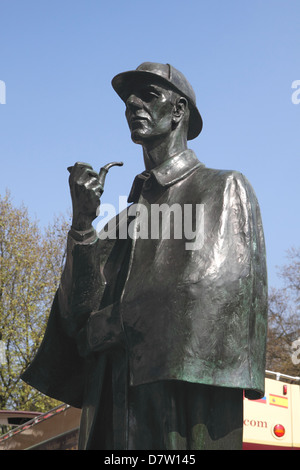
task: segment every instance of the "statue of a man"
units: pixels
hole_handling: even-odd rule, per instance
[[[98,174],[87,164],[77,163],[71,168],[69,178],[73,208],[72,226],[68,236],[67,259],[61,282],[54,300],[44,339],[34,360],[23,376],[24,380],[44,393],[82,409],[79,445],[80,449],[142,449],[147,450],[194,449],[240,449],[242,444],[243,410],[243,394],[252,399],[263,397],[267,311],[267,292],[265,246],[259,206],[252,188],[240,172],[209,169],[187,148],[187,141],[196,138],[202,129],[202,118],[197,108],[194,91],[184,76],[171,65],[144,63],[135,70],[119,74],[112,80],[112,86],[126,104],[126,115],[133,142],[142,145],[145,170],[135,178],[128,200],[132,204],[97,235],[91,223],[96,217],[102,190]]]

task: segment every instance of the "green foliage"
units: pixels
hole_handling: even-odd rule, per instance
[[[0,339],[5,347],[5,354],[0,365],[0,409],[7,409],[45,411],[57,405],[56,401],[44,396],[23,382],[19,377],[32,360],[41,342],[44,333],[51,304],[61,276],[65,253],[66,232],[69,226],[64,218],[56,218],[52,224],[42,231],[39,227],[37,222],[30,219],[27,209],[23,206],[15,208],[8,191],[4,197],[0,196]]]

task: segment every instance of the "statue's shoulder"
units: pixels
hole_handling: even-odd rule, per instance
[[[254,202],[256,199],[255,193],[251,184],[243,173],[236,170],[208,168],[210,167],[202,166],[195,171],[189,186],[193,189],[194,193],[199,195],[199,197],[205,193],[206,195],[215,197],[216,194],[223,195],[230,193],[231,196],[240,195],[244,200],[251,198]]]
[[[252,187],[246,176],[241,172],[237,170],[226,169],[222,169],[210,168],[205,166],[201,166],[195,173],[195,177],[200,180],[204,180],[212,182],[212,181],[218,184],[227,184],[231,182],[235,182],[246,187]]]
[[[198,175],[208,177],[219,179],[226,180],[231,178],[244,179],[245,177],[242,173],[236,170],[228,169],[223,169],[211,168],[203,165],[198,168]]]

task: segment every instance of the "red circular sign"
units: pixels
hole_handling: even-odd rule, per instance
[[[283,437],[285,433],[285,429],[283,425],[278,424],[274,426],[274,433],[276,436],[277,437]]]

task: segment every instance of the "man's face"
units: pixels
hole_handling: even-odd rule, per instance
[[[142,144],[166,137],[172,131],[172,113],[174,106],[173,92],[161,85],[149,81],[144,83],[136,84],[133,91],[128,98],[126,102],[126,117],[131,133],[132,140],[136,143]]]

